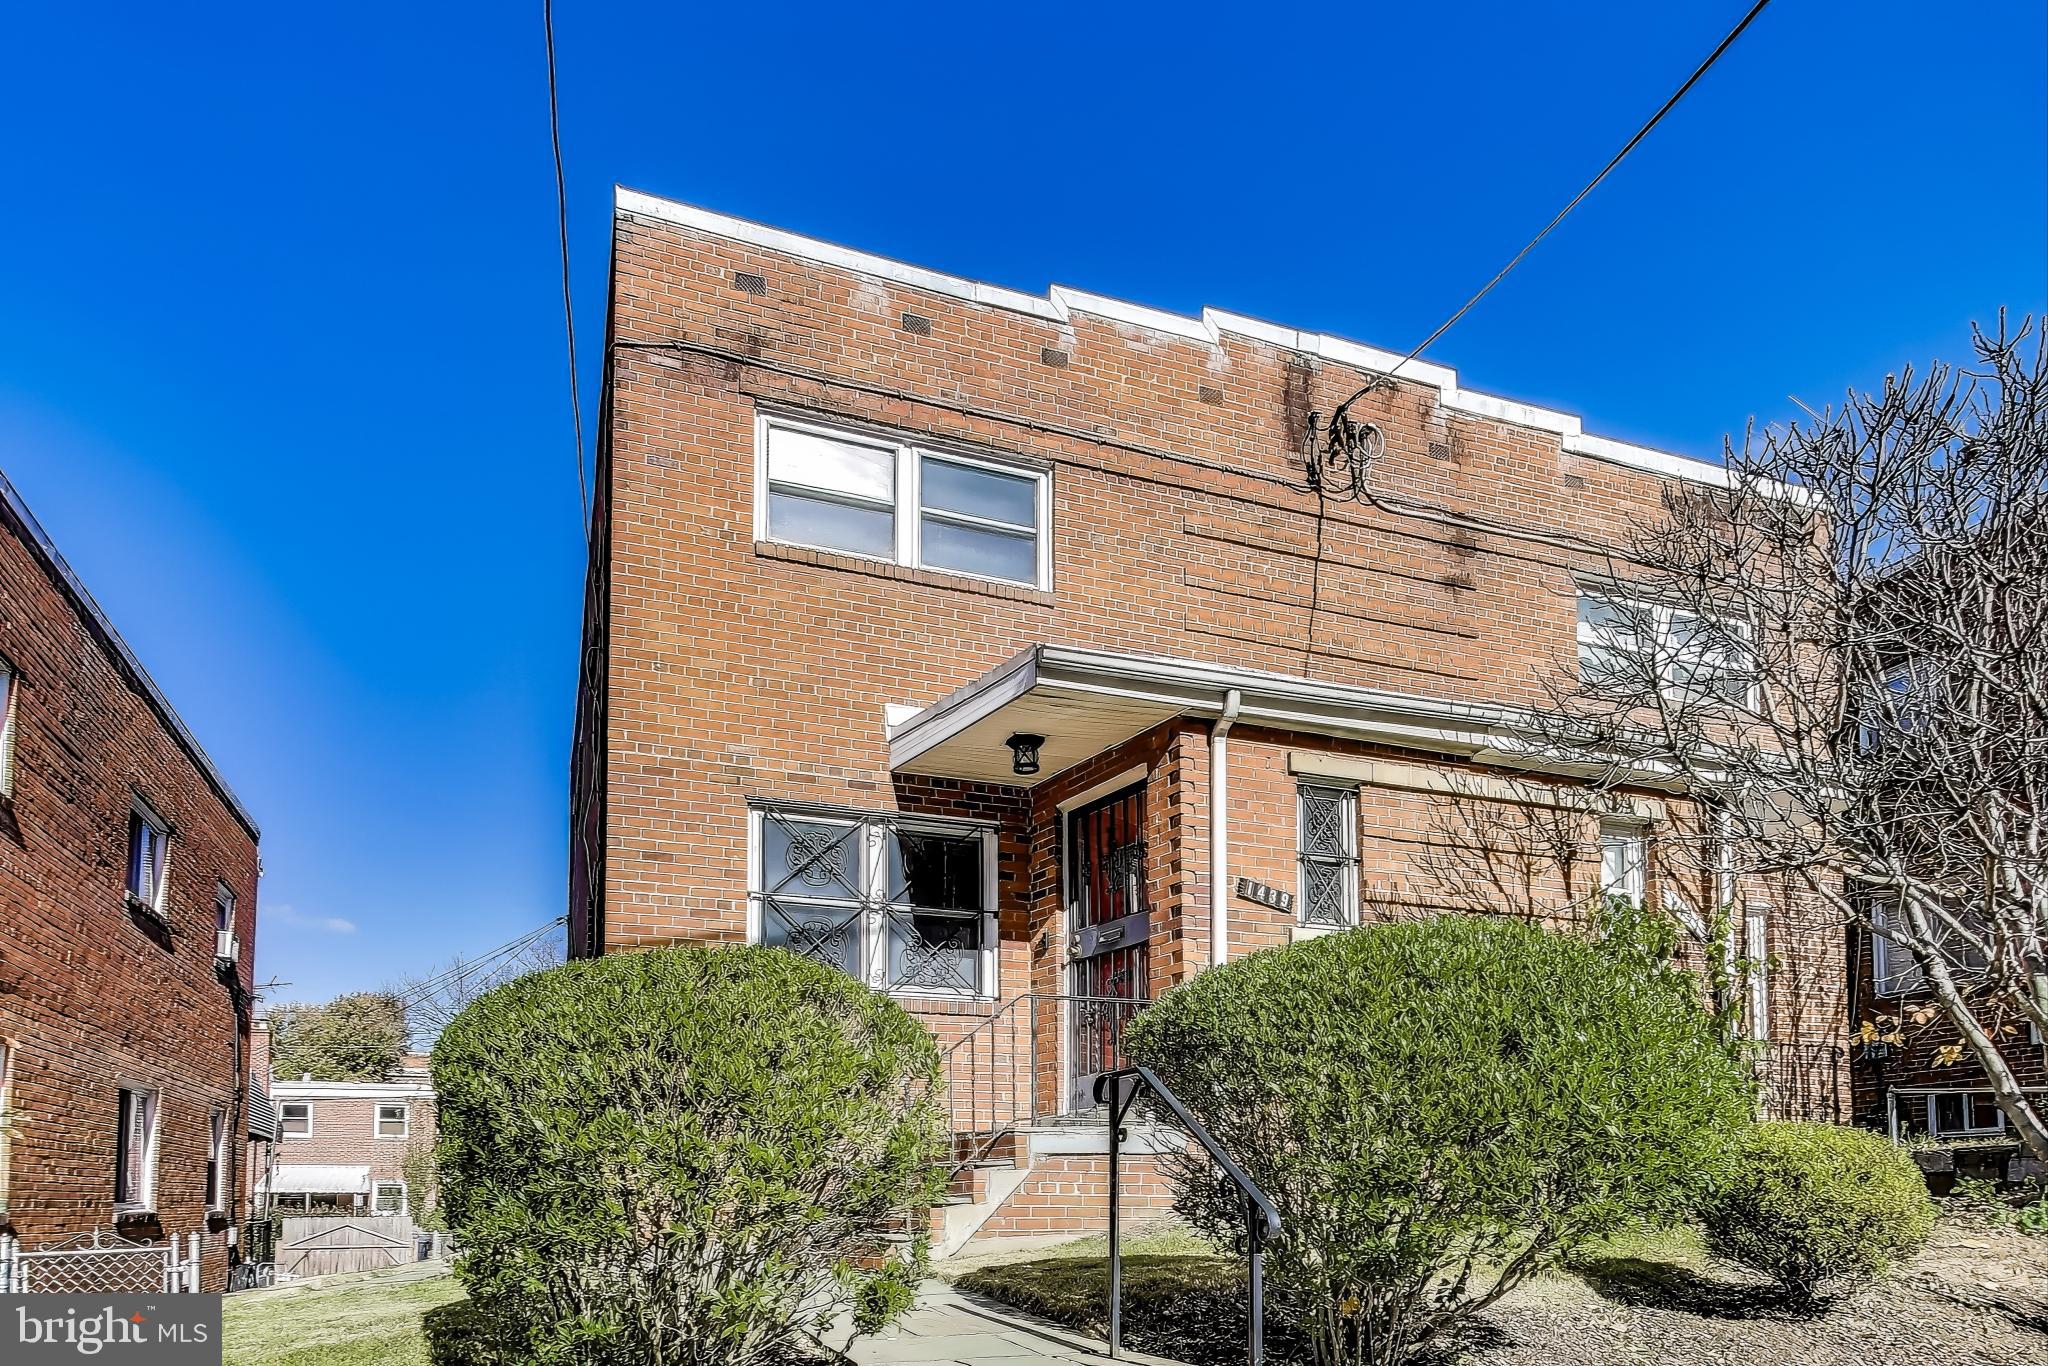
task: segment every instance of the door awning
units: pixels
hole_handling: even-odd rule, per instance
[[[333,1194],[368,1194],[370,1169],[367,1165],[282,1164],[276,1167],[271,1188],[278,1193]]]
[[[1236,724],[1367,741],[1472,760],[1500,767],[1578,777],[1603,765],[1569,763],[1529,743],[1526,714],[1503,706],[1457,702],[1198,661],[1038,644],[888,729],[891,771],[1028,788],[1177,716],[1216,718],[1237,698]],[[1017,734],[1043,736],[1038,773],[1015,775],[1008,738]],[[1671,786],[1672,774],[1644,772],[1633,779],[1644,786]]]

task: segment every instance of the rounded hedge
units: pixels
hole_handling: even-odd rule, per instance
[[[1576,1246],[1638,1221],[1671,1221],[1689,1212],[1729,1133],[1750,1123],[1753,1087],[1687,975],[1648,963],[1633,945],[1574,938],[1501,917],[1449,916],[1364,928],[1256,953],[1177,985],[1131,1022],[1127,1051],[1158,1074],[1281,1207],[1285,1227],[1268,1260],[1275,1289],[1303,1325],[1319,1361],[1394,1361]],[[1174,1162],[1178,1208],[1203,1231],[1226,1239],[1242,1233],[1243,1207],[1195,1162]]]
[[[1921,1172],[1908,1153],[1879,1134],[1830,1124],[1778,1121],[1756,1125],[1740,1137],[1726,1171],[1700,1212],[1709,1247],[1715,1254],[1772,1276],[1795,1298],[1813,1299],[1873,1278],[1924,1245],[1937,1213]]]
[[[891,1000],[818,963],[780,949],[728,946],[667,948],[580,961],[526,977],[481,997],[448,1026],[434,1049],[443,1212],[463,1251],[457,1268],[474,1298],[517,1324],[535,1362],[748,1363],[786,1348],[797,1332],[845,1308],[869,1331],[903,1308],[923,1264],[929,1208],[940,1192],[944,1131],[937,1100],[941,1066],[934,1038]],[[892,1228],[915,1231],[908,1242],[888,1238]]]

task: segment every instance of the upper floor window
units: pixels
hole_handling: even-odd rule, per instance
[[[231,932],[235,927],[235,914],[236,900],[232,889],[224,882],[219,882],[216,888],[216,934]]]
[[[1357,790],[1302,783],[1298,788],[1298,857],[1300,868],[1300,917],[1303,925],[1345,927],[1357,922],[1360,869],[1358,847]]]
[[[0,798],[11,797],[13,792],[13,760],[15,748],[17,676],[12,668],[4,659],[0,659]]]
[[[283,1138],[310,1137],[313,1132],[313,1127],[310,1102],[284,1102],[279,1105],[280,1134]]]
[[[929,447],[863,433],[764,415],[758,422],[756,535],[761,539],[834,550],[907,565],[1042,588],[1050,588],[1050,474],[1045,470],[994,458]]]
[[[130,809],[127,890],[131,903],[158,916],[164,915],[166,878],[169,849],[169,825],[139,798]]]
[[[1744,623],[1704,616],[1686,608],[1635,601],[1617,595],[1581,590],[1577,597],[1577,655],[1580,678],[1587,683],[1619,689],[1646,690],[1653,672],[1658,689],[1672,695],[1716,698],[1739,706],[1749,704],[1754,684],[1754,663]]]
[[[409,1122],[409,1106],[401,1104],[381,1104],[377,1107],[374,1131],[377,1138],[404,1138],[408,1136]]]
[[[882,815],[866,816],[790,808],[754,811],[751,921],[755,942],[787,948],[815,958],[877,988],[913,994],[982,996],[994,994],[995,831],[989,828]]]

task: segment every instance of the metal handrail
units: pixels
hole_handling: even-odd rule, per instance
[[[1147,1002],[1125,997],[1070,993],[1025,993],[1009,999],[944,1049],[941,1062],[948,1085],[948,1115],[957,1135],[972,1134],[979,1137],[970,1149],[954,1152],[949,1177],[982,1161],[1011,1132],[1044,1116],[1062,1113],[1067,1083],[1065,1077],[1055,1079],[1052,1103],[1041,1106],[1038,1089],[1042,1042],[1038,1016],[1041,1007],[1099,1006],[1135,1010]],[[1008,1023],[1011,1036],[1020,1031],[1012,1013],[1025,1011],[1026,1038],[1007,1037],[1000,1028]],[[979,1122],[979,1107],[987,1102],[987,1124]],[[1055,1039],[1063,1025],[1063,1017],[1050,1026]],[[963,1103],[968,1117],[964,1127],[958,1119]],[[1000,1056],[1007,1041],[1012,1056]]]
[[[1116,1359],[1121,1349],[1121,1278],[1119,1170],[1125,1118],[1142,1090],[1150,1090],[1246,1197],[1246,1226],[1249,1273],[1248,1351],[1250,1366],[1263,1366],[1263,1249],[1266,1241],[1281,1232],[1281,1216],[1271,1200],[1149,1067],[1133,1066],[1100,1075],[1095,1084],[1095,1100],[1109,1107],[1109,1216],[1110,1308],[1109,1356]]]

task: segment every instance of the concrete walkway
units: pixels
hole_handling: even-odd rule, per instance
[[[935,1278],[922,1284],[917,1307],[882,1335],[858,1340],[845,1355],[857,1366],[910,1366],[997,1363],[1001,1366],[1100,1366],[1109,1361],[1106,1343],[1023,1313],[980,1296],[964,1293]],[[1146,1366],[1180,1366],[1173,1362],[1126,1349],[1116,1360]],[[846,1341],[842,1331],[830,1339],[835,1346]]]

